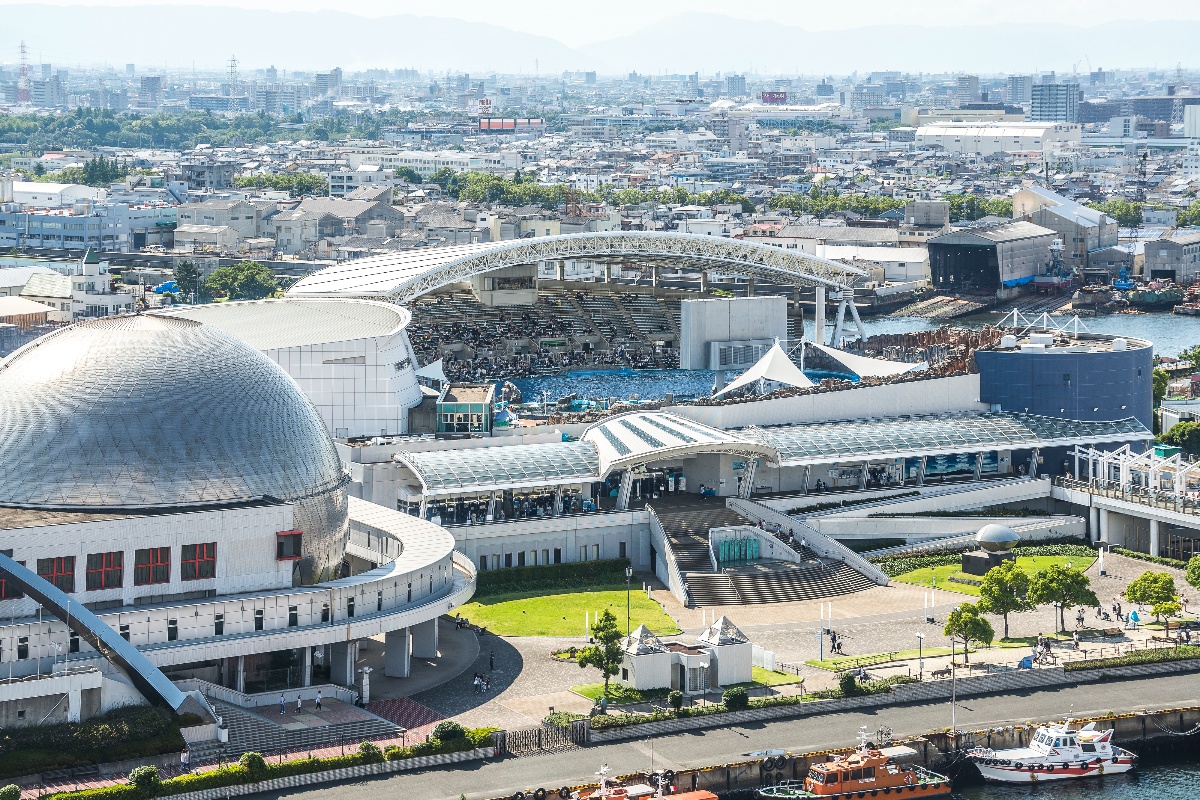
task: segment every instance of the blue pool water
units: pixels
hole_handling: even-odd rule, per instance
[[[639,400],[659,400],[669,393],[676,399],[691,399],[710,396],[715,372],[708,370],[623,370],[578,370],[562,375],[517,379],[512,382],[521,390],[526,403],[541,401],[544,391],[549,402],[573,393],[578,394],[581,400],[628,399],[635,394]],[[857,376],[820,370],[806,370],[805,374],[816,383],[825,378],[840,378],[857,381]],[[729,371],[726,379],[733,379],[740,371]]]

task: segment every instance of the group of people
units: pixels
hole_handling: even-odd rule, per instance
[[[323,699],[322,691],[318,689],[315,696],[314,705],[314,710],[318,712],[324,710],[322,705]],[[280,715],[286,715],[286,700],[285,696],[282,692],[279,697],[279,705]],[[299,714],[302,709],[302,695],[298,693],[296,697],[295,713]]]
[[[476,693],[485,693],[489,691],[491,687],[490,677],[482,673],[475,673],[473,680]]]
[[[828,632],[830,642],[831,654],[844,655],[842,648],[844,638],[831,628]]]

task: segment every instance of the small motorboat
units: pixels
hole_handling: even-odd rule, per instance
[[[996,750],[985,748],[971,748],[965,754],[974,763],[985,780],[1006,783],[1024,783],[1072,779],[1126,772],[1136,768],[1137,755],[1112,744],[1113,731],[1098,732],[1093,722],[1073,732],[1070,719],[1064,725],[1039,726],[1027,747]]]
[[[926,798],[950,796],[952,788],[948,778],[918,766],[898,764],[887,754],[869,745],[867,731],[864,727],[860,731],[860,747],[853,752],[824,763],[813,764],[804,780],[787,781],[758,790],[758,796],[770,800],[786,800],[790,798],[837,798],[841,800],[889,797],[894,794],[902,798]]]

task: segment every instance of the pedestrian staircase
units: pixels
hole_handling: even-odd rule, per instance
[[[708,535],[709,529],[752,524],[736,512],[715,502],[673,507],[654,507],[667,541],[686,585],[689,598],[694,606],[759,604],[809,600],[837,596],[859,591],[875,585],[872,580],[843,563],[822,559],[806,547],[793,546],[804,562],[765,561],[714,571],[709,556]]]
[[[289,730],[259,714],[214,700],[211,704],[229,729],[229,741],[224,750],[225,757],[233,758],[245,752],[260,752],[291,751],[331,746],[343,741],[348,746],[356,746],[364,740],[399,738],[403,732],[403,728],[374,715],[370,718],[297,730]]]

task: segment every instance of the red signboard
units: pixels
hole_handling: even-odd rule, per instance
[[[761,102],[765,104],[787,104],[787,92],[771,91],[773,92],[761,92]]]

